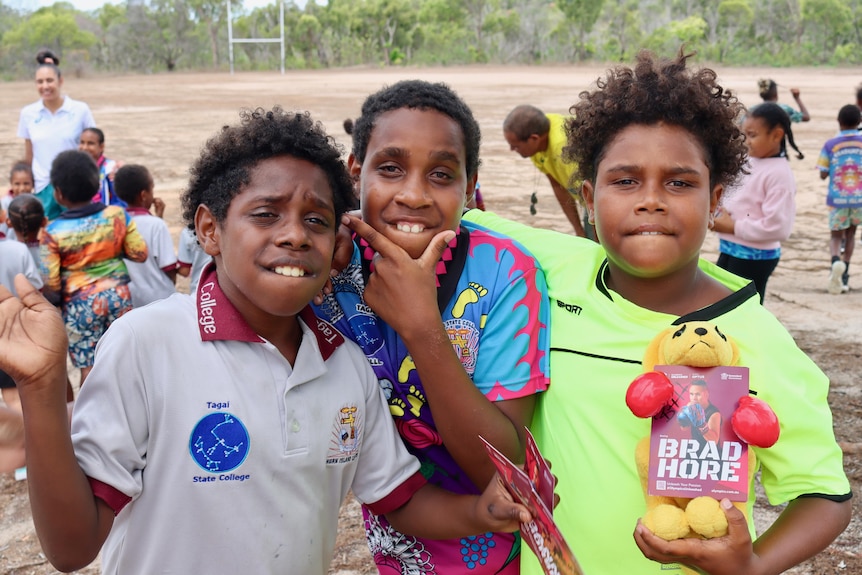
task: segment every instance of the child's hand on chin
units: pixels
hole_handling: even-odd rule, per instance
[[[639,521],[634,532],[634,540],[646,558],[664,564],[673,563],[681,563],[699,570],[710,575],[736,575],[742,573],[752,575],[758,573],[757,566],[758,556],[754,554],[752,542],[745,516],[726,499],[721,502],[728,521],[728,532],[726,536],[711,539],[687,538],[667,541],[655,535]]]

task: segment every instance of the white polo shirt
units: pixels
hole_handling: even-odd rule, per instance
[[[75,406],[72,428],[75,453],[96,494],[118,513],[102,552],[103,573],[127,575],[161,573],[232,573],[325,575],[335,543],[339,507],[348,490],[385,513],[402,506],[424,482],[416,459],[407,452],[396,431],[373,371],[359,348],[307,309],[301,314],[303,337],[293,369],[276,348],[255,334],[219,288],[213,265],[203,272],[196,296],[178,294],[127,314],[114,322],[97,346],[95,364]]]
[[[14,277],[19,273],[23,274],[35,288],[39,289],[44,285],[37,264],[34,260],[28,247],[23,243],[13,239],[0,240],[0,284],[8,288],[13,294],[17,295],[14,286]]]
[[[182,266],[190,266],[189,281],[189,293],[195,293],[200,274],[206,265],[212,261],[212,257],[205,252],[203,248],[197,241],[196,234],[191,229],[184,227],[180,234],[177,257],[178,263]]]
[[[84,129],[97,126],[87,103],[74,100],[68,96],[64,96],[64,101],[61,107],[53,113],[45,107],[41,99],[23,108],[20,113],[17,136],[31,141],[33,152],[32,168],[35,182],[34,192],[39,192],[50,183],[50,171],[51,165],[56,156],[63,151],[77,149],[79,144],[80,136]]]
[[[170,232],[164,220],[149,213],[146,209],[129,206],[126,210],[134,221],[148,248],[148,258],[143,262],[135,262],[128,259],[124,260],[131,280],[129,286],[134,307],[141,307],[155,301],[166,298],[176,292],[175,285],[164,271],[176,269],[177,258]]]

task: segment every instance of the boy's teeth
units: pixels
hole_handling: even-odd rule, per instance
[[[279,266],[274,269],[275,272],[281,275],[292,277],[301,277],[305,275],[305,271],[303,269],[296,267],[283,266]]]
[[[417,224],[409,225],[411,224],[405,224],[399,223],[396,228],[400,231],[408,233],[420,233],[424,231],[424,227]]]

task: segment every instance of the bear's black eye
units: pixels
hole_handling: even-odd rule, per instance
[[[715,330],[717,333],[722,339],[722,340],[727,341],[727,339],[725,335],[715,326]]]
[[[682,336],[684,332],[685,332],[687,327],[686,325],[682,325],[679,330],[678,330],[673,334],[672,338],[676,338]]]

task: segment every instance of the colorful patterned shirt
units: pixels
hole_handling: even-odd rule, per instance
[[[130,279],[123,257],[143,263],[147,257],[147,247],[132,218],[120,207],[95,203],[67,211],[47,226],[41,243],[41,266],[47,292],[60,292],[64,306],[69,301],[84,299],[93,294],[129,283]]]
[[[544,276],[534,258],[514,241],[475,224],[465,222],[438,264],[438,303],[447,332],[465,370],[488,400],[494,402],[528,396],[545,390],[548,385],[548,325],[550,312]],[[429,482],[456,493],[480,493],[445,448],[425,399],[424,389],[407,348],[393,329],[373,314],[362,298],[373,252],[361,239],[350,264],[333,282],[333,293],[316,312],[361,346],[372,366],[387,398],[397,428],[409,451],[416,455]],[[441,541],[419,539],[399,533],[385,519],[364,509],[366,534],[380,572],[427,574],[437,573],[506,574],[518,573],[519,538],[507,533],[487,533],[481,536]]]
[[[827,205],[837,208],[851,208],[862,207],[862,135],[855,129],[841,131],[839,135],[827,141],[824,145],[818,158],[817,165],[821,172],[829,172],[829,184],[827,196]]]

